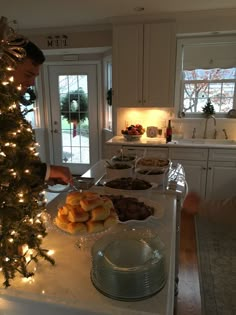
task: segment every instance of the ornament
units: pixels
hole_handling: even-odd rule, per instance
[[[3,53],[2,59],[8,66],[13,67],[15,66],[17,62],[19,62],[26,57],[26,53],[23,47],[27,42],[27,41],[24,37],[20,35],[13,34],[6,40],[2,40],[1,42],[1,46]]]
[[[3,17],[1,17],[0,22],[0,52],[3,56],[1,58],[4,63],[10,67],[14,67],[16,63],[20,61],[25,58],[26,54],[24,49],[23,47],[28,41],[23,35],[17,34],[15,33],[13,29],[8,26],[7,18]]]

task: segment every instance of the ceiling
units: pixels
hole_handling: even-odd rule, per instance
[[[29,30],[43,28],[54,28],[61,27],[66,28],[84,25],[104,24],[111,23],[112,18],[136,15],[155,15],[167,13],[204,10],[236,8],[236,0],[66,0],[41,0],[37,1],[31,0],[0,0],[1,16],[7,17],[10,24],[17,30]],[[135,8],[145,8],[141,11],[135,11]]]

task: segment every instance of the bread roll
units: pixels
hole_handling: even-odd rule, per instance
[[[104,226],[102,221],[90,221],[90,220],[86,222],[87,228],[88,233],[93,233],[100,232],[104,230]]]
[[[86,211],[90,211],[96,207],[97,207],[103,204],[103,202],[102,198],[95,196],[94,197],[82,199],[80,202],[81,207]]]
[[[72,205],[77,205],[79,204],[81,199],[84,198],[83,192],[75,191],[68,193],[66,198],[66,202],[64,203]]]
[[[103,202],[104,202],[103,205],[104,207],[110,210],[114,209],[114,206],[112,200],[106,196],[102,196]]]
[[[117,224],[117,218],[114,214],[110,214],[104,222],[104,228],[106,229],[112,226],[113,225]]]
[[[98,194],[99,193],[88,191],[84,191],[83,194],[84,198],[97,198],[101,196]]]
[[[69,211],[68,216],[68,220],[71,222],[84,222],[88,220],[89,218],[89,213],[84,211],[81,207],[82,206],[73,206]]]
[[[69,211],[67,206],[65,205],[59,208],[58,209],[58,213],[61,215],[68,215]]]
[[[91,210],[91,221],[102,221],[106,219],[110,214],[110,209],[107,208],[103,206],[99,206]]]
[[[87,228],[85,223],[77,222],[70,222],[68,225],[68,232],[72,234],[87,232]]]
[[[67,232],[68,232],[68,227],[69,221],[66,215],[59,215],[59,213],[55,219],[55,222],[58,227],[63,230]]]

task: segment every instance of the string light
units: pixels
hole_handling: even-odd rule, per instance
[[[11,72],[17,63],[26,57],[24,47],[27,39],[11,33],[11,37],[0,41],[0,50],[3,52],[0,58],[0,83],[1,89],[0,98],[1,108],[0,113],[3,123],[1,123],[0,152],[0,166],[2,170],[0,178],[0,196],[1,202],[0,207],[6,215],[5,219],[1,220],[0,229],[0,258],[1,262],[0,269],[3,273],[5,287],[9,286],[16,273],[23,275],[24,281],[31,283],[35,280],[31,277],[26,277],[36,271],[35,264],[40,257],[54,265],[54,260],[50,256],[54,251],[49,250],[49,256],[47,250],[41,248],[41,241],[46,235],[46,228],[42,212],[46,212],[44,194],[40,194],[45,186],[37,172],[33,173],[34,161],[40,161],[39,154],[36,149],[40,144],[34,142],[34,136],[30,136],[33,132],[31,125],[26,118],[27,110],[22,111],[19,105],[21,92],[23,88],[22,85],[14,86],[14,78]],[[18,245],[20,240],[24,240],[25,245]],[[25,153],[26,158],[23,164],[21,160]],[[28,176],[32,172],[34,176]],[[26,166],[22,168],[21,164]]]

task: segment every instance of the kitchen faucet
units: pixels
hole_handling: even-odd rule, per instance
[[[215,140],[217,135],[216,124],[216,118],[212,115],[211,115],[207,117],[205,122],[205,126],[203,138],[206,139],[207,137],[207,128],[209,119],[211,119],[211,117],[214,121],[214,129],[215,127],[214,134],[214,138]]]
[[[224,131],[225,138],[227,141],[228,137],[226,129],[222,129],[223,133]]]

